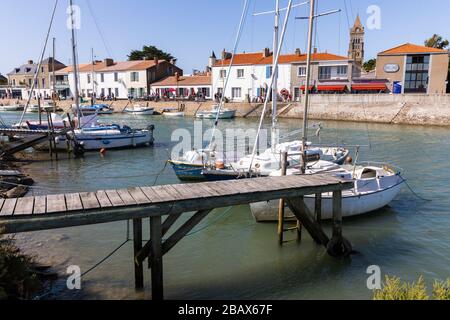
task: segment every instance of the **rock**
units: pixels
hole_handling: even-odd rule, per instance
[[[18,198],[22,197],[26,195],[28,191],[28,187],[24,186],[18,186],[10,190],[4,194],[5,198]]]

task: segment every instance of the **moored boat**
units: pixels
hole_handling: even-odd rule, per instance
[[[197,112],[196,117],[196,118],[203,119],[231,119],[235,118],[236,112],[236,110],[231,110],[224,108],[219,108],[219,105],[214,105],[212,109],[211,110],[201,111]]]
[[[127,108],[123,111],[126,113],[132,114],[135,115],[153,115],[154,113],[154,109],[153,107],[137,105],[134,105],[133,108]]]

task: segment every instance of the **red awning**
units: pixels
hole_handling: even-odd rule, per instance
[[[307,86],[303,85],[299,88],[303,91],[305,91],[305,87]],[[309,91],[312,91],[314,87],[314,85],[310,85],[309,87]]]
[[[317,87],[318,91],[338,91],[340,92],[345,91],[346,85],[320,85]]]
[[[353,84],[352,86],[352,90],[361,91],[383,91],[387,89],[387,88],[386,84],[382,83],[369,83],[365,84]]]

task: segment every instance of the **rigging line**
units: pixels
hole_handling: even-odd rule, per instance
[[[269,90],[273,88],[274,83],[276,74],[276,72],[272,72],[270,82],[270,86],[268,86],[266,94],[264,106],[261,114],[260,121],[255,141],[252,153],[252,158],[249,167],[249,172],[251,172],[254,160],[258,146],[259,142],[259,138],[264,122],[265,115],[270,97]],[[283,42],[285,37],[286,31],[288,24],[289,17],[291,13],[292,5],[292,0],[289,0],[288,10],[287,11],[284,22],[280,40],[280,44],[277,49],[276,55],[273,58],[273,66],[277,66],[278,64],[280,54]]]
[[[52,14],[47,33],[44,45],[39,62],[36,72],[34,76],[33,82],[29,95],[27,102],[23,111],[20,118],[19,125],[19,126],[22,125],[24,116],[25,116],[26,112],[31,101],[32,95],[33,94],[40,71],[42,63],[46,50],[50,34],[53,24],[59,0],[55,0],[55,3]]]
[[[346,0],[343,0],[344,3],[346,16],[348,26],[349,30],[351,27],[349,18],[347,5]]]
[[[427,202],[431,202],[432,201],[431,199],[427,199],[421,196],[408,184],[407,180],[400,176],[407,187],[412,194],[419,199]]]
[[[112,53],[108,44],[98,23],[95,15],[90,4],[90,1],[88,0],[84,1],[87,3],[88,9],[94,21],[94,23],[102,41],[106,51],[111,58],[115,58]]]
[[[211,137],[209,144],[209,148],[212,149],[212,145],[219,122],[219,119],[222,108],[223,107],[226,90],[231,73],[235,56],[237,51],[238,44],[240,40],[242,34],[242,30],[244,26],[248,12],[249,6],[249,0],[245,0],[245,1],[236,37],[232,55],[228,69],[225,82],[222,91],[222,96],[221,94],[219,105],[217,109],[217,113]],[[223,64],[225,59],[222,59],[222,66]],[[225,56],[221,58],[226,58]]]
[[[356,19],[355,15],[354,14],[352,2],[352,0],[349,0],[351,16],[352,20]]]

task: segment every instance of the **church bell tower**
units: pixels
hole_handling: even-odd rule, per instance
[[[354,26],[350,30],[350,41],[348,55],[349,58],[352,59],[361,67],[364,62],[364,51],[365,53],[364,45],[365,47],[364,39],[365,31],[360,19],[359,14],[355,21]]]

